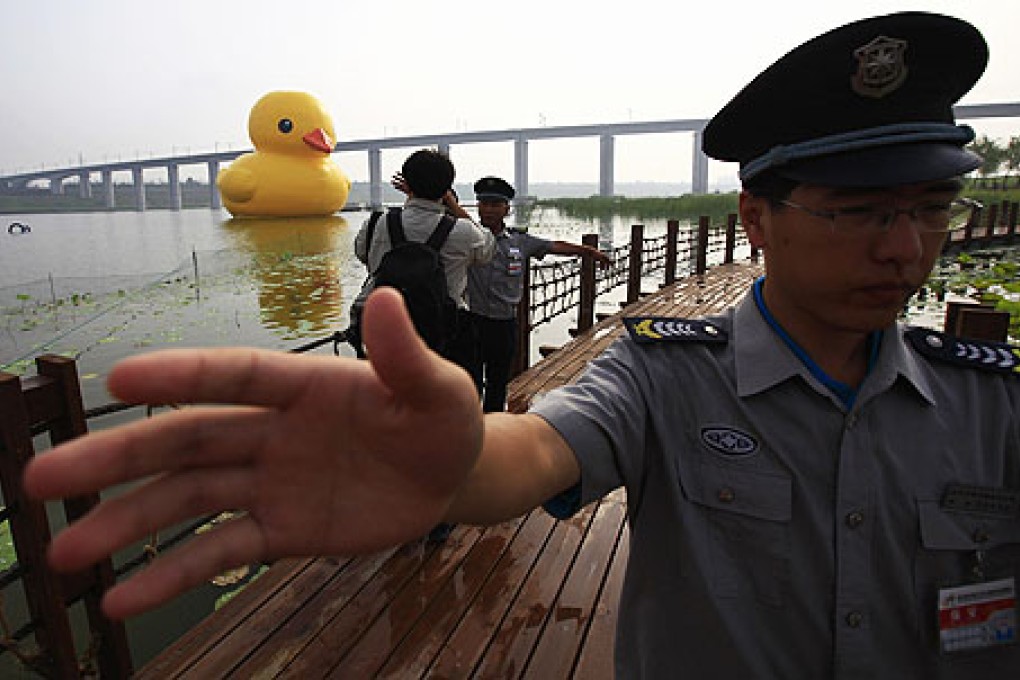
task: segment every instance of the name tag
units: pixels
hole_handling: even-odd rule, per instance
[[[516,247],[510,247],[508,250],[507,274],[511,276],[521,276],[523,271],[523,257],[520,249]]]
[[[978,650],[1003,645],[1013,644],[1017,642],[1016,589],[1015,579],[1011,577],[997,580],[939,589],[938,596],[940,639],[941,650],[946,653]]]

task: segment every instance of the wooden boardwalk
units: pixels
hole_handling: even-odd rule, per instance
[[[625,495],[620,490],[565,521],[556,521],[540,509],[511,522],[485,528],[458,525],[447,541],[437,546],[420,541],[367,557],[280,560],[236,597],[139,670],[137,678],[313,678],[328,677],[459,678],[464,677],[611,678],[617,604],[628,552]],[[714,267],[704,277],[684,279],[642,299],[625,310],[627,315],[694,316],[719,311],[740,299],[762,267],[746,262]],[[523,411],[537,395],[578,378],[590,360],[623,332],[619,314],[602,321],[517,378],[510,388],[509,409]]]

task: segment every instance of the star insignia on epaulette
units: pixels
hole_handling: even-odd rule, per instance
[[[904,335],[917,352],[927,357],[959,365],[1006,374],[1020,375],[1020,349],[1010,344],[956,337],[924,328],[909,328]]]
[[[662,317],[624,317],[623,322],[633,341],[643,343],[675,342],[680,341],[722,344],[728,342],[728,334],[712,322],[701,320],[696,320]]]

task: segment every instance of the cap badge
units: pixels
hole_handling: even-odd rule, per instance
[[[908,70],[904,60],[907,41],[880,36],[865,45],[855,50],[854,55],[858,61],[858,69],[852,78],[852,86],[854,91],[863,96],[880,98],[898,89],[906,79]]]

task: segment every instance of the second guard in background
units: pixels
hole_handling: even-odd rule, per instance
[[[478,339],[478,351],[471,373],[483,401],[484,412],[504,411],[508,383],[517,345],[517,307],[523,293],[524,271],[531,257],[542,259],[546,254],[592,256],[603,266],[608,266],[612,260],[596,248],[563,241],[545,239],[505,225],[505,218],[509,215],[515,190],[509,183],[499,177],[487,176],[477,181],[474,186],[480,222],[495,235],[496,246],[493,258],[488,262],[468,269],[468,295],[469,315]]]

